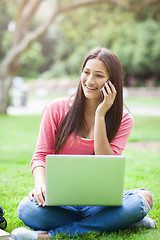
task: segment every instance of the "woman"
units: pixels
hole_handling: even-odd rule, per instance
[[[145,216],[151,209],[153,205],[153,201],[151,193],[144,189],[135,189],[124,191],[123,204],[121,207],[93,206],[67,206],[49,207],[45,206],[45,158],[47,154],[83,154],[120,155],[126,144],[133,125],[133,119],[131,115],[123,111],[123,96],[122,92],[123,82],[122,71],[120,63],[117,57],[107,49],[98,47],[90,51],[82,66],[81,77],[77,91],[74,96],[68,98],[53,100],[45,109],[42,119],[37,147],[31,163],[35,183],[35,187],[29,194],[29,198],[27,197],[21,202],[18,208],[19,217],[26,225],[34,230],[34,231],[23,228],[19,228],[14,230],[11,235],[12,239],[47,239],[53,236],[57,233],[65,232],[69,234],[82,234],[91,231],[110,231],[124,229],[134,224],[135,225],[149,227],[156,227],[153,220]],[[102,100],[101,91],[103,96]]]

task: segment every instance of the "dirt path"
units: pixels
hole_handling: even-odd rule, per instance
[[[126,148],[141,150],[151,150],[156,151],[154,150],[159,151],[160,151],[160,142],[128,142]]]

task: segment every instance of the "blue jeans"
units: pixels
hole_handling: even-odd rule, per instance
[[[127,228],[134,223],[139,221],[144,218],[151,209],[150,209],[149,205],[145,199],[138,193],[139,189],[133,189],[124,191],[123,198],[123,205],[119,207],[97,206],[47,206],[45,207],[39,206],[35,200],[31,201],[27,196],[21,202],[18,207],[18,214],[19,218],[23,221],[25,225],[35,230],[47,230],[50,237],[56,235],[56,233],[67,233],[72,235],[77,234],[82,234],[91,231],[103,232],[106,231],[113,231]]]

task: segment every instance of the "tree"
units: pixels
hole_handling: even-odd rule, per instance
[[[160,77],[160,70],[158,66],[160,55],[160,46],[158,43],[160,40],[159,35],[160,37],[159,21],[154,18],[149,11],[145,18],[138,20],[141,16],[138,12],[133,12],[123,11],[119,8],[115,8],[112,4],[103,4],[100,6],[96,5],[91,8],[85,8],[77,9],[74,15],[72,11],[65,14],[57,26],[58,38],[53,40],[55,48],[52,55],[53,62],[42,76],[43,78],[63,77],[68,75],[77,79],[79,76],[82,60],[88,51],[96,46],[103,46],[110,49],[112,51],[118,56],[122,65],[124,72],[125,84],[127,84],[128,76],[135,78],[134,84],[138,85],[147,83],[149,78],[153,84],[158,84]]]
[[[58,0],[52,1],[52,9],[53,9],[47,19],[37,26],[34,30],[30,30],[30,24],[32,21],[41,4],[45,1],[41,0],[16,0],[14,2],[17,10],[16,10],[14,18],[15,22],[15,30],[13,34],[13,38],[11,46],[7,54],[1,63],[0,68],[0,113],[6,113],[8,102],[9,91],[12,85],[13,78],[17,73],[21,63],[20,62],[21,55],[36,41],[46,34],[50,26],[60,15],[64,14],[69,11],[74,10],[81,7],[89,7],[98,4],[104,3],[111,4],[125,10],[139,12],[143,9],[143,10],[150,7],[157,3],[158,5],[159,0],[143,0],[138,4],[131,0],[126,1],[124,0],[84,0],[80,1],[74,0]]]

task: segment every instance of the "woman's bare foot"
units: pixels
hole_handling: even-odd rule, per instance
[[[38,239],[49,239],[49,237],[48,233],[38,233]]]

